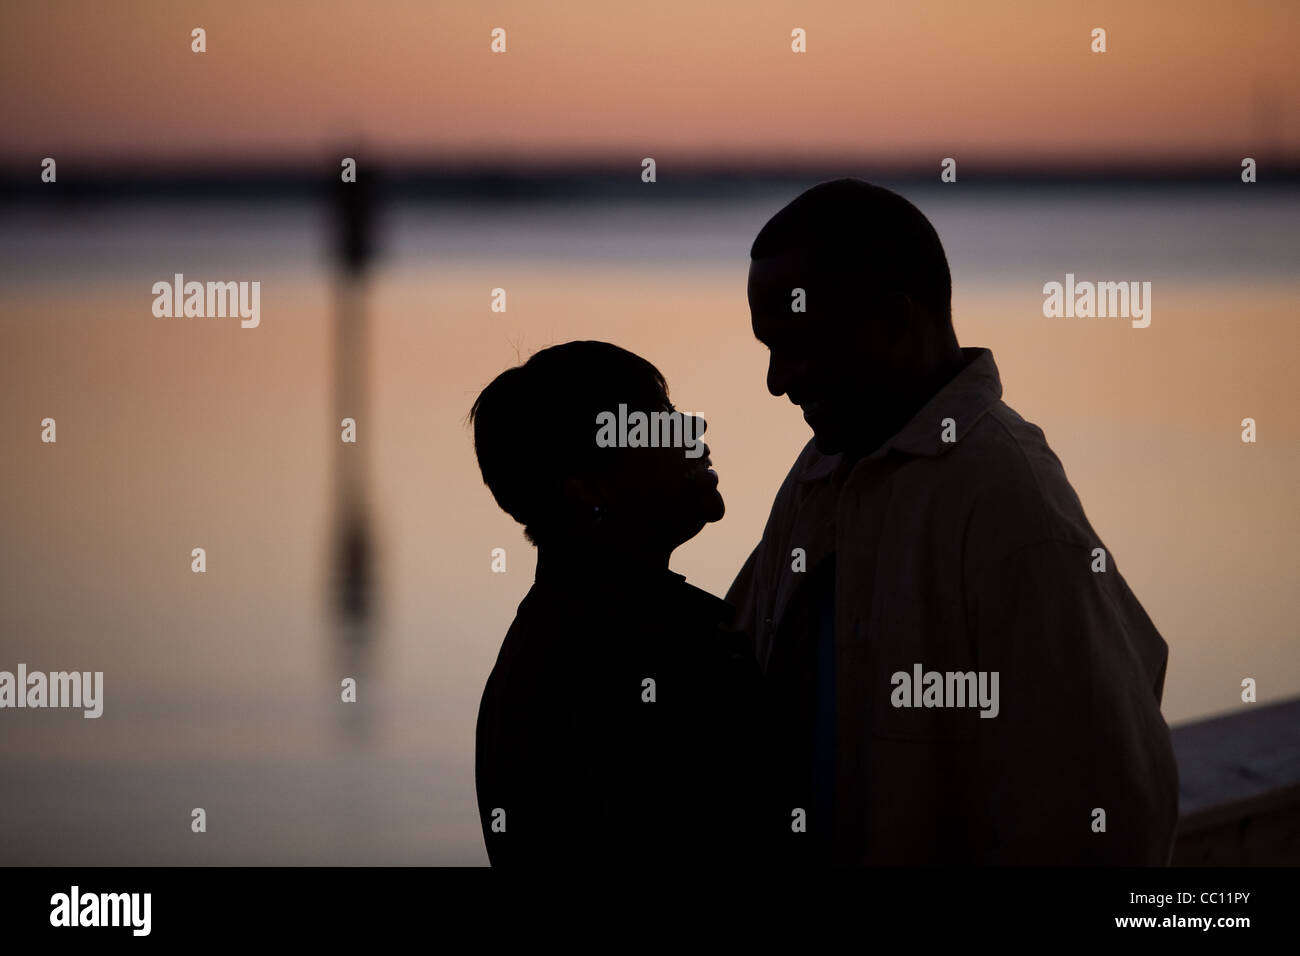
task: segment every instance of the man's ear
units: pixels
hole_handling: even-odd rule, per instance
[[[887,294],[884,300],[886,320],[892,344],[915,335],[915,323],[920,317],[915,303],[911,296],[903,292],[895,291]]]

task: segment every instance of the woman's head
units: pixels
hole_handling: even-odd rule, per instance
[[[636,412],[662,425],[672,409],[663,375],[647,360],[604,341],[576,341],[540,350],[525,363],[500,374],[478,396],[471,411],[476,454],[484,480],[501,508],[525,526],[525,535],[541,548],[570,546],[587,541],[602,541],[631,551],[668,552],[723,515],[724,506],[705,446],[682,447],[705,429],[703,420],[693,415],[677,422],[676,444],[609,441],[612,432],[624,438],[628,429],[609,429],[610,421],[637,423]]]

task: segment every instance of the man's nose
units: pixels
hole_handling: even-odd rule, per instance
[[[772,353],[769,358],[769,364],[767,372],[766,383],[769,392],[775,397],[779,397],[787,392],[789,386],[790,370],[787,364],[777,358],[776,354]]]

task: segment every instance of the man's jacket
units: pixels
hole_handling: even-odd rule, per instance
[[[808,820],[808,829],[829,824],[831,861],[842,864],[1041,863],[1165,864],[1169,860],[1178,807],[1177,772],[1168,728],[1160,712],[1168,647],[1121,576],[1114,557],[1099,539],[1042,432],[1002,402],[998,370],[988,349],[963,349],[969,363],[895,437],[856,463],[818,453],[809,441],[776,496],[764,535],[726,596],[755,643],[778,721],[788,732],[772,740],[773,757],[785,761],[787,801],[809,801],[807,774],[817,688],[812,660],[818,621],[833,619],[833,777],[832,820]],[[827,580],[823,600],[813,586],[820,568]]]

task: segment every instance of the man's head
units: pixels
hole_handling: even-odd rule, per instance
[[[768,221],[752,244],[748,292],[754,335],[771,350],[766,384],[773,395],[786,395],[803,410],[821,452],[867,453],[907,421],[919,392],[934,385],[935,376],[949,370],[960,355],[951,321],[951,277],[942,244],[928,219],[906,199],[886,189],[852,178],[822,183],[802,193]]]
[[[701,447],[602,447],[597,441],[599,417],[625,406],[628,414],[673,412],[664,378],[654,365],[637,355],[606,342],[576,341],[540,350],[520,366],[503,371],[479,394],[470,413],[477,456],[483,478],[501,508],[525,526],[525,535],[541,548],[562,548],[592,543],[646,553],[667,553],[699,532],[706,523],[720,519],[725,511],[706,446],[697,440],[706,427],[702,418],[693,415],[689,433]]]

